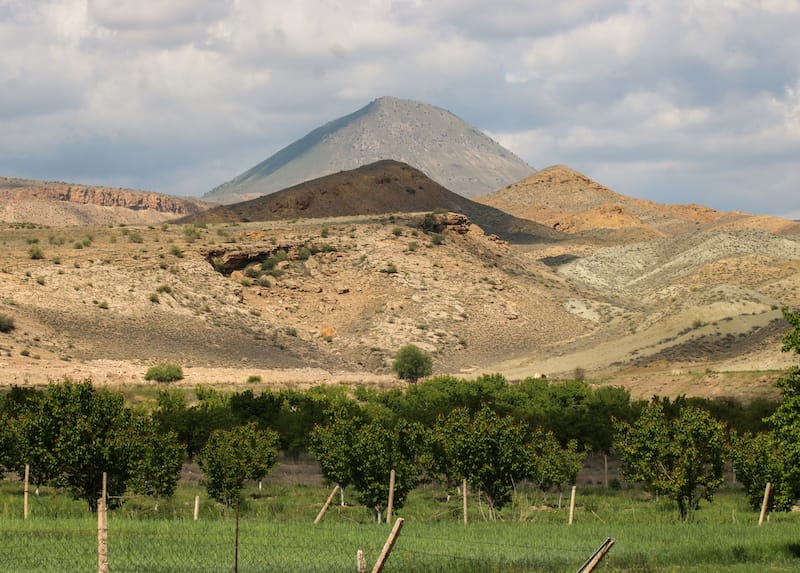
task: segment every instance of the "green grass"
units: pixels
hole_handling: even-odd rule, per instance
[[[704,504],[689,523],[680,523],[672,503],[654,499],[639,490],[580,490],[574,526],[567,525],[567,498],[561,510],[546,505],[540,493],[524,489],[499,522],[484,522],[476,498],[470,498],[470,524],[461,523],[460,498],[447,498],[439,487],[417,488],[399,513],[406,521],[385,572],[574,572],[608,536],[617,539],[601,570],[627,572],[691,572],[720,571],[735,573],[769,571],[793,571],[800,568],[800,540],[797,535],[800,515],[776,514],[761,528],[740,491],[722,491],[713,504]],[[357,506],[332,506],[319,526],[312,522],[328,493],[328,488],[267,483],[261,491],[251,483],[241,508],[239,552],[239,571],[334,572],[355,570],[356,551],[362,549],[371,568],[385,541],[391,527],[376,524],[371,510]],[[235,512],[210,501],[199,486],[183,485],[173,499],[156,502],[149,498],[131,498],[109,516],[109,558],[112,571],[186,572],[233,571]],[[4,481],[0,485],[0,570],[11,572],[80,571],[96,568],[96,521],[85,505],[47,487],[31,499],[31,517],[25,522],[21,517],[21,483]],[[194,495],[202,496],[199,522],[192,519]],[[548,504],[556,502],[558,497],[550,494]]]

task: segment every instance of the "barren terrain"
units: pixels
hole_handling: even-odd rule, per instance
[[[468,377],[498,371],[513,379],[543,374],[555,379],[585,374],[591,382],[627,385],[636,396],[689,394],[753,396],[773,392],[772,382],[796,357],[780,353],[781,306],[800,307],[800,236],[793,234],[776,235],[765,231],[700,229],[693,234],[618,244],[618,237],[576,232],[557,241],[513,245],[486,234],[462,216],[441,215],[441,234],[423,231],[424,214],[389,215],[237,224],[133,226],[57,226],[3,225],[0,229],[0,312],[12,318],[17,328],[0,336],[4,384],[43,384],[66,376],[106,384],[139,384],[148,365],[164,359],[182,364],[186,378],[177,385],[212,384],[228,388],[246,386],[248,378],[259,375],[261,386],[332,384],[398,385],[390,370],[392,356],[401,345],[414,343],[433,353],[435,373]],[[264,274],[261,265],[281,251],[287,255]],[[41,259],[30,254],[38,247]]]

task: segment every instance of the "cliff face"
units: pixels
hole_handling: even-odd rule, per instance
[[[130,223],[141,223],[146,224],[165,221],[180,217],[199,214],[210,206],[195,199],[171,196],[158,193],[57,182],[45,182],[5,178],[0,178],[0,220],[11,222],[27,221],[43,224]]]
[[[118,207],[137,210],[152,210],[163,213],[168,213],[178,216],[200,213],[205,210],[198,201],[147,192],[59,183],[45,183],[37,186],[17,188],[6,193],[7,197],[22,200],[48,200],[65,201],[87,205],[95,205],[105,207]]]

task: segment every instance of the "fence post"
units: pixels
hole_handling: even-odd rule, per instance
[[[391,524],[392,519],[393,505],[395,484],[396,478],[396,474],[394,468],[390,472],[389,495],[388,499],[386,520],[387,524]]]
[[[318,524],[326,512],[328,508],[331,503],[333,498],[339,489],[337,484],[332,491],[315,519],[314,524]]]
[[[27,463],[25,466],[24,478],[23,501],[23,509],[24,519],[27,519],[29,514],[29,487],[30,467]]]
[[[763,524],[767,511],[769,503],[769,498],[771,493],[772,485],[770,481],[766,485],[760,514],[758,524],[760,526]]]
[[[575,506],[576,488],[573,484],[571,491],[571,496],[569,514],[569,525],[573,525],[573,521]]]
[[[579,569],[577,573],[591,573],[603,559],[615,543],[615,538],[608,538]]]
[[[107,517],[107,506],[105,498],[101,497],[98,501],[97,511],[98,513],[98,573],[108,573],[109,569],[108,556],[108,540]]]
[[[398,518],[387,540],[375,565],[372,570],[372,573],[380,573],[382,570],[390,554],[402,527],[404,522],[404,518]]]
[[[97,509],[98,519],[98,573],[109,573],[108,550],[108,534],[107,511],[107,473],[103,471],[102,478],[102,492],[101,497],[98,501]]]
[[[196,494],[194,502],[194,512],[193,517],[196,522],[199,518],[200,500],[200,496]]]
[[[357,569],[358,573],[366,573],[367,569],[366,562],[363,551],[360,548],[357,552]]]
[[[467,480],[463,478],[462,485],[463,509],[463,521],[464,525],[468,525],[468,516],[467,493]]]

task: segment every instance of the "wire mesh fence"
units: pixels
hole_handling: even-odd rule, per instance
[[[312,523],[276,522],[247,518],[239,521],[238,559],[236,563],[236,523],[234,518],[196,521],[182,518],[134,519],[112,513],[108,521],[108,551],[109,571],[166,573],[177,572],[306,572],[311,573],[356,571],[356,552],[362,549],[369,564],[375,563],[389,532],[389,527],[373,524],[333,522],[316,526]],[[519,534],[510,534],[508,526],[492,527],[499,524],[483,524],[465,527],[456,523],[441,525],[411,522],[407,524],[383,571],[447,572],[520,571],[573,571],[593,549],[585,542],[577,546],[568,540],[554,548],[551,542],[539,543],[535,537],[525,540],[525,526],[515,527]],[[96,571],[98,567],[98,549],[96,520],[47,518],[5,523],[0,526],[0,570],[10,573]]]

